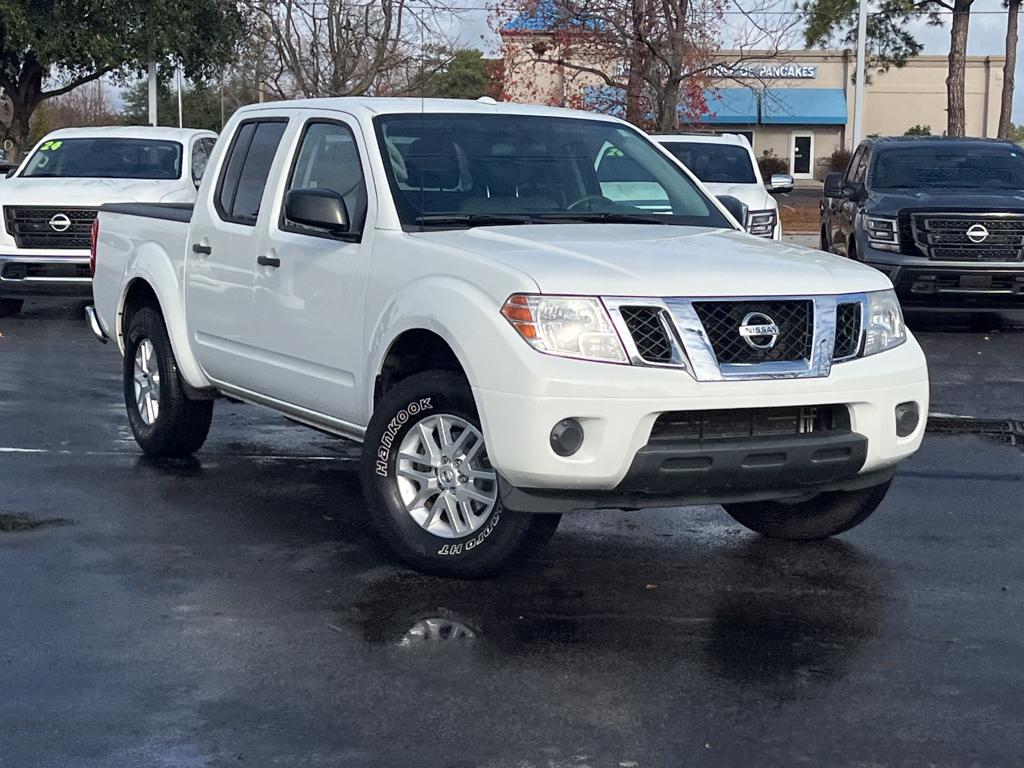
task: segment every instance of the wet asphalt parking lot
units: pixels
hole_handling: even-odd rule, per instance
[[[0,322],[0,765],[6,768],[200,768],[230,766],[626,767],[631,766],[1021,766],[1024,759],[1024,447],[999,424],[1024,419],[1024,331],[978,330],[949,317],[912,322],[930,358],[935,412],[985,419],[975,427],[949,427],[928,436],[921,453],[903,466],[884,505],[866,524],[831,542],[797,545],[761,540],[712,507],[655,511],[584,513],[566,520],[550,546],[520,567],[488,582],[460,582],[420,576],[383,558],[366,530],[351,445],[295,426],[257,408],[218,401],[211,438],[193,461],[157,462],[140,457],[123,416],[117,350],[95,343],[81,319],[81,305],[31,303],[22,318]]]

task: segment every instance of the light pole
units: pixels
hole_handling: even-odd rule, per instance
[[[859,0],[856,72],[855,79],[853,142],[853,149],[863,140],[864,96],[866,65],[866,34],[867,12],[867,0]]]
[[[157,126],[157,84],[156,63],[151,61],[148,65],[148,121],[151,126]]]

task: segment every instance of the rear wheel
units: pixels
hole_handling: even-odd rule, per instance
[[[212,418],[213,400],[190,400],[185,393],[164,321],[159,311],[151,306],[144,306],[131,317],[126,334],[123,364],[123,388],[128,418],[135,440],[146,454],[155,457],[184,457],[192,454],[202,446],[208,434]]]
[[[729,504],[723,505],[727,513],[744,526],[767,537],[794,540],[811,540],[827,538],[851,529],[869,517],[882,502],[891,484],[891,480],[878,485],[855,491],[838,491],[822,493],[810,499],[798,502],[770,501]]]
[[[9,317],[13,317],[17,315],[21,312],[23,305],[23,300],[17,299],[0,299],[0,317],[4,318]]]
[[[500,571],[528,542],[533,516],[504,510],[498,494],[497,474],[491,466],[472,394],[462,375],[451,371],[431,371],[407,377],[386,393],[376,407],[365,437],[362,462],[362,481],[371,523],[383,543],[401,560],[424,573],[465,578],[482,578]]]

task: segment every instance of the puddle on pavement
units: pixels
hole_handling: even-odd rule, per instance
[[[61,518],[40,519],[27,515],[0,513],[0,533],[15,533],[26,532],[43,528],[74,524],[72,520]]]
[[[370,585],[352,607],[340,610],[336,624],[352,626],[368,644],[428,659],[450,652],[453,659],[470,659],[488,665],[577,663],[581,655],[597,668],[666,667],[688,659],[694,671],[746,685],[756,685],[783,699],[799,686],[834,683],[847,675],[865,646],[878,636],[899,601],[893,601],[885,564],[841,541],[799,546],[754,539],[742,544],[713,550],[695,549],[675,562],[655,562],[619,547],[614,554],[608,544],[586,540],[570,544],[571,563],[553,563],[518,572],[512,577],[480,582],[462,582],[396,573]]]

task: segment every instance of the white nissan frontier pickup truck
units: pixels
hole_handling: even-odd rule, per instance
[[[429,573],[484,577],[552,535],[562,513],[582,509],[720,504],[742,525],[773,538],[816,539],[841,533],[867,518],[882,502],[898,464],[921,444],[929,397],[925,360],[884,274],[847,259],[747,235],[737,225],[738,201],[716,199],[663,149],[620,119],[560,109],[448,100],[343,98],[254,105],[236,112],[215,148],[194,205],[117,204],[101,207],[95,234],[95,305],[86,311],[95,335],[116,341],[123,354],[124,393],[130,426],[142,451],[153,456],[186,456],[202,448],[218,396],[264,405],[309,426],[363,442],[361,473],[368,519],[379,536],[404,562]]]

